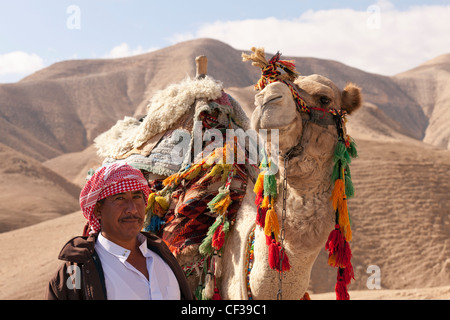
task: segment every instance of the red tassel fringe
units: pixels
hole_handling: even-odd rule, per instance
[[[268,260],[270,268],[278,271],[285,271],[289,271],[291,267],[289,261],[289,259],[284,249],[282,251],[281,248],[281,244],[276,242],[272,238],[272,242],[269,245],[269,258]],[[281,268],[281,270],[280,269],[280,259],[282,254],[284,254],[282,263]]]
[[[347,290],[347,286],[344,280],[344,277],[340,275],[342,269],[339,269],[338,271],[338,275],[337,282],[335,287],[336,297],[337,300],[348,300],[351,298],[350,297]]]
[[[258,207],[257,212],[256,223],[263,228],[264,228],[265,224],[266,212],[267,214],[268,208],[264,208]]]
[[[215,292],[213,296],[212,295],[212,300],[222,300],[222,298],[220,294],[218,289],[216,287],[214,290]]]
[[[223,247],[225,240],[225,234],[223,230],[223,225],[220,225],[217,229],[213,235],[212,242],[212,246],[215,250],[219,250]]]

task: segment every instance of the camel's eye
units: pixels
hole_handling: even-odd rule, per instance
[[[331,101],[328,97],[324,96],[320,97],[320,103],[323,105],[328,105]]]

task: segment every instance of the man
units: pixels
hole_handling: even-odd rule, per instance
[[[74,238],[66,244],[59,255],[59,259],[65,262],[50,281],[46,293],[46,299],[83,300],[113,300],[146,299],[157,300],[168,299],[172,300],[183,299],[192,300],[193,296],[183,271],[175,258],[159,237],[146,233],[140,233],[144,222],[146,205],[150,190],[146,180],[140,171],[128,165],[120,164],[113,164],[97,171],[85,185],[80,196],[80,205],[91,232],[88,236]]]

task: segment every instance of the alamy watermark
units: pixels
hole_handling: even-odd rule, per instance
[[[69,15],[66,21],[66,25],[69,30],[80,30],[81,28],[81,10],[79,6],[77,5],[71,5],[67,7],[66,12]]]
[[[367,12],[369,15],[366,21],[367,28],[371,30],[377,30],[381,29],[381,10],[380,6],[376,5],[372,5],[367,8]]]
[[[224,138],[223,132],[217,129],[208,129],[203,132],[200,125],[194,125],[193,138],[188,132],[180,131],[175,131],[172,139],[178,142],[171,151],[170,157],[172,163],[180,164],[191,164],[192,159],[190,157],[188,163],[186,163],[186,158],[192,154],[198,158],[205,158],[214,151],[216,153],[215,162],[224,161],[225,164],[243,164],[258,165],[263,158],[268,154],[272,155],[271,160],[271,166],[265,172],[269,174],[276,174],[278,170],[279,140],[279,129],[273,129],[272,130],[260,129],[258,132],[252,129],[245,130],[241,129],[226,129]],[[226,145],[226,153],[224,157],[223,153],[223,149]],[[206,141],[206,147],[202,147]]]
[[[373,290],[375,289],[377,290],[381,289],[381,270],[379,266],[374,265],[370,265],[367,269],[367,274],[371,274],[368,278],[366,284],[366,285],[369,290]]]

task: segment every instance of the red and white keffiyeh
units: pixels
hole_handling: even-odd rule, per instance
[[[147,181],[140,170],[134,168],[130,165],[117,163],[103,167],[96,172],[85,185],[80,194],[80,206],[83,212],[84,217],[88,220],[91,232],[98,233],[101,227],[99,221],[94,213],[94,208],[97,202],[110,196],[120,193],[131,191],[143,190],[145,197],[145,201],[147,201],[150,191]]]

